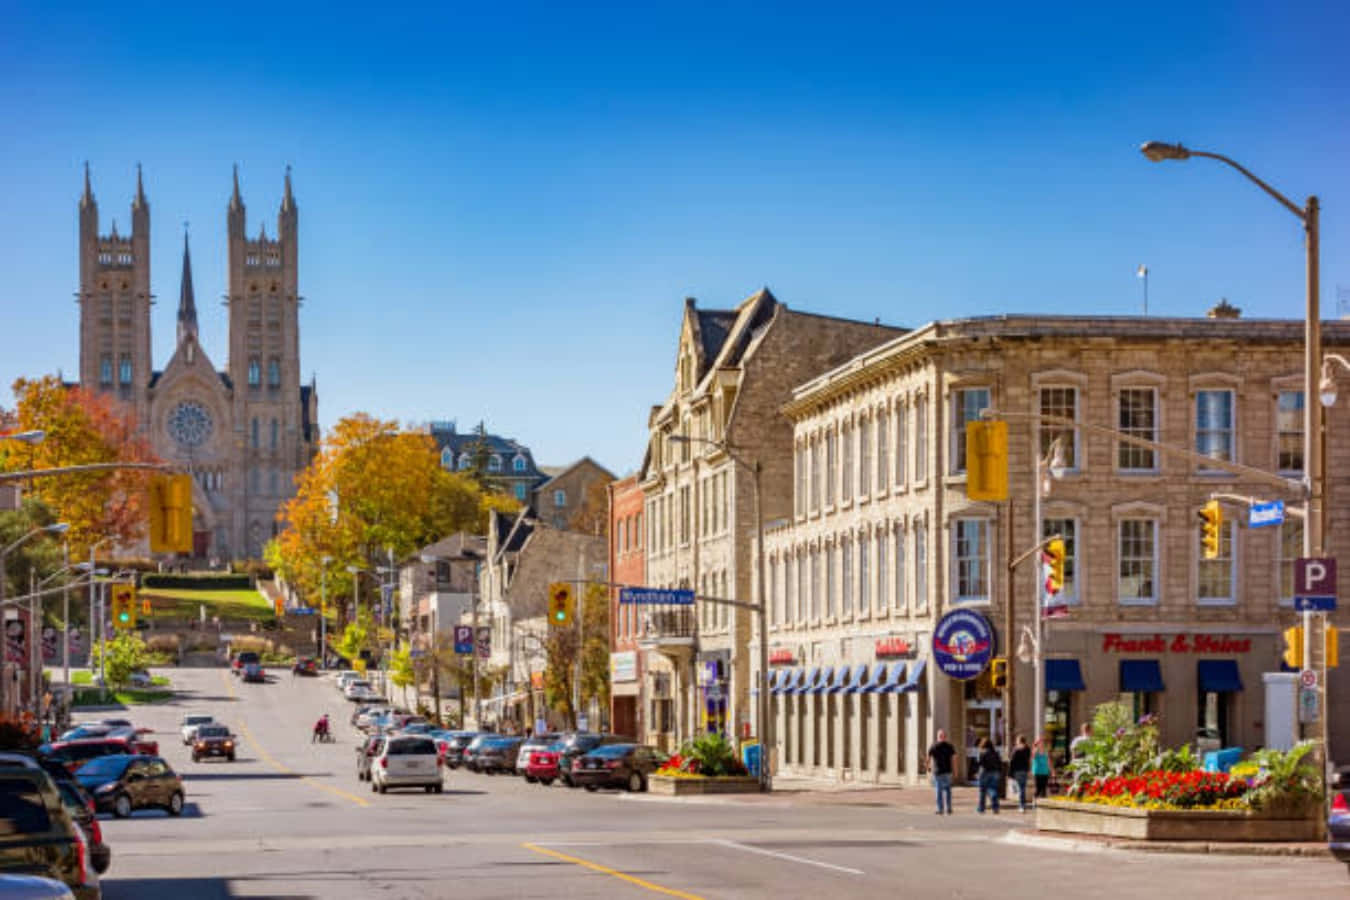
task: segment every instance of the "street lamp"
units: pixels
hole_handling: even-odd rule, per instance
[[[1350,372],[1350,362],[1338,354],[1330,353],[1325,353],[1323,357],[1319,387],[1320,401],[1325,408],[1335,405],[1337,398],[1337,389],[1335,380],[1333,376],[1333,362]]]
[[[772,791],[772,776],[770,770],[770,752],[773,745],[773,723],[768,711],[769,671],[767,605],[765,587],[764,544],[764,520],[761,490],[762,468],[758,460],[750,462],[739,457],[725,442],[671,433],[668,441],[706,444],[721,450],[736,464],[752,472],[757,536],[757,606],[750,607],[757,613],[759,629],[759,674],[757,712],[760,740],[759,780],[762,792]]]
[[[1034,672],[1034,737],[1039,738],[1044,729],[1045,671],[1045,655],[1044,602],[1045,578],[1038,573],[1035,593],[1034,636],[1032,642],[1032,657]],[[1049,494],[1053,480],[1061,479],[1066,469],[1066,464],[1063,437],[1059,436],[1054,439],[1045,455],[1037,454],[1036,461],[1033,517],[1035,522],[1035,538],[1037,542],[1043,540],[1043,524],[1042,501],[1044,496]]]
[[[326,579],[327,569],[332,560],[330,556],[322,556],[320,560],[321,569],[320,574],[320,610],[319,645],[320,667],[326,670],[328,655],[326,633]]]

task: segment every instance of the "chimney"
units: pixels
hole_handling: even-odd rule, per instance
[[[1241,309],[1233,306],[1228,302],[1227,298],[1221,298],[1220,302],[1207,312],[1207,317],[1213,319],[1238,319],[1241,315]]]

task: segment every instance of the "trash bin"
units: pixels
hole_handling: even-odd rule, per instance
[[[1243,752],[1242,748],[1235,747],[1204,753],[1203,771],[1228,773],[1233,766],[1240,761]]]
[[[760,773],[761,745],[757,742],[747,742],[742,744],[742,762],[751,775],[758,777]]]

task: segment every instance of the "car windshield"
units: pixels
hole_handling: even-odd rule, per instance
[[[348,683],[348,687],[353,688],[361,688],[370,687],[369,682],[358,680],[353,680]]]
[[[608,758],[616,758],[625,756],[635,748],[635,745],[629,744],[609,744],[595,748],[589,755],[597,757]]]
[[[78,775],[83,778],[90,777],[113,779],[120,777],[131,760],[128,756],[118,755],[116,756],[107,756],[91,760],[79,769]]]
[[[212,716],[208,715],[191,715],[184,718],[184,725],[199,725],[212,722],[213,720]]]
[[[387,750],[387,755],[436,755],[436,750],[434,743],[430,739],[416,738],[411,738],[391,741]]]
[[[199,738],[203,739],[217,737],[228,737],[230,733],[228,728],[222,726],[214,725],[212,726],[204,726],[199,728],[197,733]]]
[[[59,736],[59,740],[63,741],[102,736],[106,734],[111,730],[109,726],[97,725],[99,726],[79,726],[64,733]]]
[[[36,783],[30,779],[10,778],[0,778],[0,837],[23,834],[41,833],[51,830],[52,826],[43,797]]]

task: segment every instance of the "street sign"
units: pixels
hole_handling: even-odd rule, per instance
[[[1283,524],[1284,519],[1284,501],[1274,501],[1273,502],[1252,504],[1249,508],[1249,527],[1254,528]]]
[[[620,590],[619,604],[632,604],[693,605],[695,601],[695,595],[693,589],[662,589],[639,587],[625,587]]]
[[[1305,688],[1316,689],[1318,682],[1318,675],[1316,671],[1311,669],[1305,669],[1300,672],[1300,685]]]
[[[1300,611],[1327,611],[1335,609],[1337,589],[1336,580],[1336,560],[1332,558],[1300,558],[1295,559],[1294,574],[1294,590],[1295,608]]]
[[[1302,687],[1299,692],[1299,721],[1305,724],[1317,722],[1319,718],[1319,704],[1318,691],[1314,688]]]
[[[473,653],[473,644],[474,640],[472,627],[467,625],[459,625],[454,627],[454,646],[456,654],[467,655]]]
[[[290,613],[294,615],[315,615],[318,609],[305,606],[298,606],[300,607],[295,607],[289,610]]]

